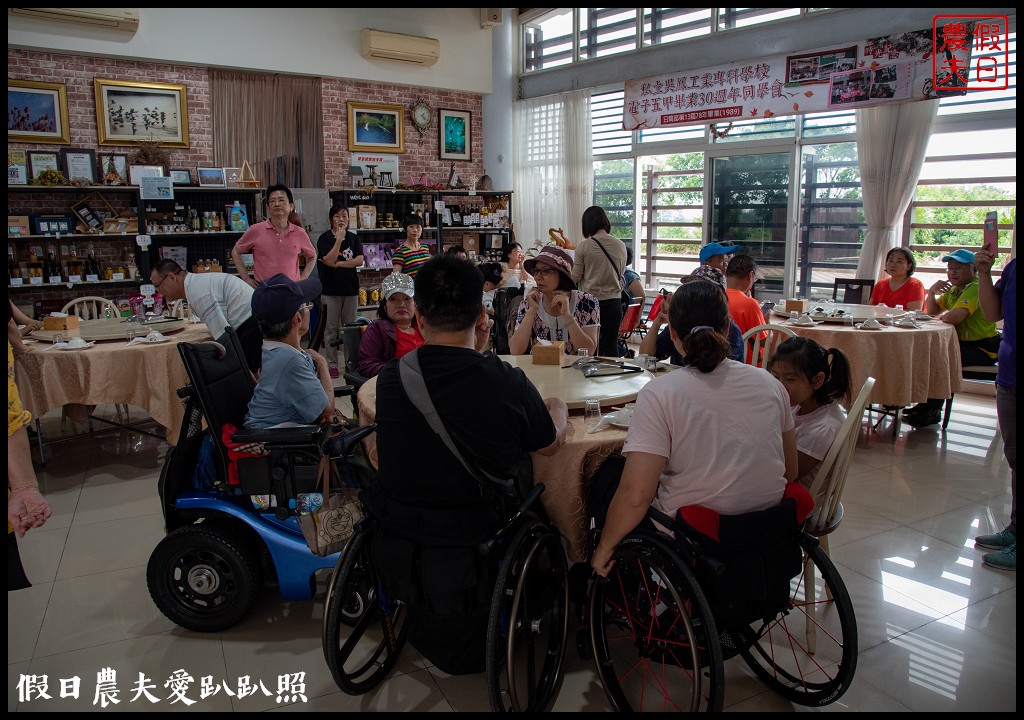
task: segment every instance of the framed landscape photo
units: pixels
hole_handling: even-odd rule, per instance
[[[51,83],[8,79],[8,142],[48,143],[53,144],[70,144],[70,139],[66,86],[61,83]]]
[[[169,171],[169,176],[171,179],[173,185],[184,186],[192,186],[192,179],[190,170],[186,168],[171,168]]]
[[[184,85],[123,81],[104,78],[94,78],[98,140],[100,145],[125,145],[156,141],[165,147],[189,147],[186,89]]]
[[[53,152],[28,151],[29,163],[30,181],[34,181],[43,170],[53,170],[60,171],[59,153],[55,151]]]
[[[441,160],[472,160],[471,151],[471,112],[446,109],[439,109],[439,120],[438,124],[439,136],[439,154]]]
[[[96,154],[94,150],[85,148],[66,148],[61,150],[61,155],[66,177],[69,181],[86,180],[91,184],[97,184],[97,171]]]
[[[349,101],[347,105],[348,109],[348,128],[349,148],[350,152],[383,152],[400,153],[404,152],[404,107],[400,105],[393,105],[353,102]]]
[[[104,185],[115,186],[124,185],[128,185],[128,170],[127,155],[107,153],[98,153],[100,172],[100,176]]]
[[[198,183],[200,187],[225,187],[225,179],[224,168],[216,167],[205,168],[203,167],[197,167]]]

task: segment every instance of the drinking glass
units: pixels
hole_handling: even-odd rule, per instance
[[[133,320],[129,320],[129,321],[125,323],[125,336],[126,342],[131,342],[136,339],[137,335],[137,330],[135,324]]]
[[[601,411],[600,400],[596,398],[588,398],[585,402],[585,423],[589,430],[595,428],[601,419]]]
[[[793,310],[795,311],[790,311],[790,321],[795,322],[799,319],[799,315],[798,311]]]
[[[55,332],[52,336],[52,345],[56,346],[64,342],[64,335],[59,332]]]

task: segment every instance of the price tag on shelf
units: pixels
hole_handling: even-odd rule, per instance
[[[15,277],[17,278],[11,278],[11,285],[17,287],[23,286],[23,278],[19,277]]]
[[[43,278],[40,276],[33,276],[29,278],[30,285],[43,285]]]
[[[82,281],[81,276],[79,275],[70,275],[68,279],[70,283],[81,283]]]
[[[125,277],[124,273],[116,272],[112,274],[112,280],[117,281],[122,281],[126,278]]]
[[[151,237],[148,234],[144,235],[136,235],[136,242],[139,247],[143,249],[147,249],[151,243]]]
[[[63,282],[63,278],[59,275],[54,276],[50,276],[48,280],[50,284],[60,284]]]
[[[100,277],[96,274],[87,274],[86,277],[86,281],[89,282],[98,282]]]
[[[436,200],[434,203],[434,208],[436,212],[441,212],[445,209],[445,205],[444,201],[440,200]]]

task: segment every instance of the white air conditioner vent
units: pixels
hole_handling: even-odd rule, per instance
[[[19,16],[45,20],[53,20],[68,23],[133,32],[138,31],[139,21],[139,9],[123,8],[9,8],[9,15]]]
[[[437,39],[387,32],[364,27],[361,31],[361,53],[364,58],[379,60],[390,60],[426,66],[431,66],[437,63],[440,55],[440,43]]]

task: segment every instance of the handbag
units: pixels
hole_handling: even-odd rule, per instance
[[[610,255],[600,242],[596,238],[592,238],[606,256],[614,271],[616,271],[620,280],[620,301],[624,310],[631,304],[633,297],[629,291],[622,283],[622,273],[618,272]]]
[[[345,547],[353,534],[356,524],[363,516],[363,510],[359,500],[359,488],[340,488],[331,493],[331,478],[337,475],[337,469],[326,454],[320,462],[318,481],[322,483],[324,502],[321,507],[309,513],[298,515],[298,521],[308,546],[315,555],[324,557],[340,551]]]

